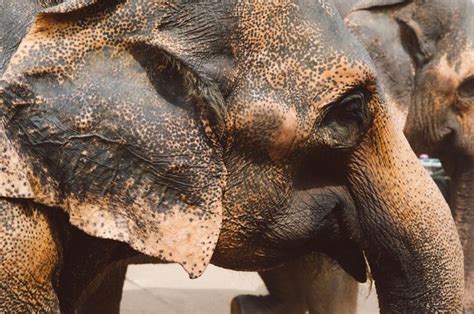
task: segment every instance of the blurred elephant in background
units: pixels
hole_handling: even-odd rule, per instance
[[[464,307],[467,312],[474,312],[474,148],[474,5],[472,1],[422,1],[382,0],[366,1],[336,1],[337,8],[350,30],[365,47],[376,66],[379,79],[384,90],[390,112],[398,128],[403,129],[411,145],[417,154],[427,153],[431,156],[440,158],[452,182],[447,190],[447,178],[435,173],[433,178],[446,195],[457,224],[465,255],[466,287]],[[300,307],[294,305],[296,300],[308,300],[310,296],[320,295],[324,285],[306,279],[298,280],[305,274],[313,273],[319,266],[306,263],[302,260],[261,274],[271,293],[268,299],[277,300],[278,307],[293,313],[304,313],[308,308],[311,313],[323,313],[328,311],[310,310],[319,306],[345,306],[337,311],[355,311],[356,301],[346,304],[338,302],[345,294],[350,301],[357,288],[346,285],[344,290],[328,286],[327,290],[333,292],[333,298],[311,298],[312,302],[299,302]],[[234,301],[257,308],[265,297],[241,296]],[[333,273],[335,283],[346,276],[341,269],[339,273]],[[273,292],[272,286],[283,286],[285,280],[289,289]],[[292,293],[297,285],[300,293],[296,298]],[[320,280],[325,283],[326,278]]]

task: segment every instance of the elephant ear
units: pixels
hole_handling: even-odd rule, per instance
[[[8,106],[3,126],[12,145],[17,146],[26,163],[32,167],[28,181],[36,201],[51,206],[59,207],[68,213],[72,224],[90,235],[126,242],[137,250],[165,261],[180,263],[193,278],[199,276],[209,263],[219,235],[222,218],[222,196],[225,179],[225,169],[217,130],[222,123],[222,98],[216,84],[196,72],[184,61],[177,58],[171,49],[166,50],[157,42],[144,37],[127,37],[123,29],[105,21],[98,26],[94,9],[79,18],[75,15],[59,19],[49,19],[46,14],[39,18],[14,55],[4,78],[11,85],[20,84],[34,95],[34,100],[20,106]],[[117,5],[107,17],[114,21],[119,17],[129,21],[137,17],[131,8]],[[20,171],[21,165],[10,164],[7,169],[13,174]],[[162,2],[150,2],[156,6]]]

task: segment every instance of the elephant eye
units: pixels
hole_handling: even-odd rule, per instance
[[[458,91],[458,92],[461,97],[472,98],[474,97],[474,76],[470,76],[470,77],[463,81],[461,85],[459,86]]]
[[[360,125],[363,121],[363,107],[366,103],[364,93],[361,91],[357,91],[353,94],[349,95],[345,97],[339,102],[339,106],[341,106],[341,119],[351,119],[355,120]]]
[[[317,131],[317,135],[325,145],[334,148],[350,148],[357,144],[359,139],[371,122],[371,116],[367,105],[369,98],[369,94],[364,88],[355,88],[327,107],[327,111],[324,116]]]

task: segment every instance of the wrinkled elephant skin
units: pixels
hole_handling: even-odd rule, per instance
[[[169,3],[147,0],[69,0],[40,12],[8,65],[0,83],[0,170],[0,195],[8,216],[2,223],[2,240],[12,252],[9,263],[31,258],[45,267],[34,291],[36,303],[27,302],[31,295],[20,288],[33,281],[22,269],[8,271],[14,284],[1,286],[0,297],[20,311],[56,310],[61,305],[51,289],[61,285],[61,268],[66,263],[59,252],[68,249],[67,229],[75,227],[91,236],[129,245],[104,259],[126,261],[139,253],[161,261],[180,263],[192,278],[200,276],[211,261],[215,264],[233,269],[264,270],[315,250],[329,254],[356,278],[364,271],[363,250],[374,276],[382,312],[460,312],[463,289],[463,261],[460,243],[449,208],[387,112],[371,61],[362,47],[349,34],[335,8],[327,1]],[[40,260],[20,239],[41,236],[51,249],[44,250]],[[35,213],[20,215],[7,208],[30,205]],[[28,230],[10,228],[26,219],[33,227]],[[111,251],[96,250],[101,259]],[[337,247],[350,248],[345,254]],[[66,214],[69,224],[59,218]],[[350,251],[352,259],[342,257]]]

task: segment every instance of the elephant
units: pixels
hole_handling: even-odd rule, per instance
[[[449,204],[452,208],[463,248],[465,259],[465,286],[466,291],[464,305],[466,312],[474,312],[474,158],[474,22],[474,3],[467,1],[464,5],[457,3],[447,23],[454,26],[445,32],[437,44],[437,49],[425,64],[416,67],[413,100],[409,110],[405,130],[405,134],[416,152],[426,152],[439,158],[451,180],[450,187]],[[427,27],[418,21],[423,31]],[[453,44],[448,38],[458,38]],[[464,17],[459,20],[458,15]]]
[[[367,50],[376,67],[378,78],[384,90],[390,112],[397,126],[405,132],[410,144],[417,154],[427,153],[441,159],[453,183],[450,187],[450,193],[444,193],[454,215],[463,245],[465,260],[465,292],[464,307],[466,312],[474,312],[474,245],[472,239],[474,228],[474,195],[472,185],[474,164],[473,133],[468,130],[474,129],[474,111],[470,110],[474,97],[474,65],[471,60],[474,56],[474,1],[428,1],[384,0],[364,1],[348,0],[335,2],[338,10],[350,30]],[[310,280],[303,275],[314,273],[320,266],[306,263],[302,260],[261,274],[271,293],[266,297],[239,296],[232,302],[239,303],[241,312],[250,312],[259,307],[284,308],[283,312],[302,313],[309,309],[310,313],[326,313],[328,310],[311,310],[322,304],[340,306],[335,312],[355,310],[356,302],[352,296],[357,291],[355,286],[350,288],[350,278],[346,278],[345,289],[336,289],[330,285],[325,289],[322,284],[328,280],[315,276]],[[333,292],[333,298],[322,297],[306,302],[306,307],[298,308],[294,301],[307,298],[325,290]],[[446,179],[433,177],[441,189],[445,191]],[[339,281],[346,277],[343,272],[333,274],[333,281]],[[292,294],[295,285],[300,292],[296,298]],[[347,296],[346,304],[338,301]],[[285,287],[275,291],[274,287]]]
[[[225,2],[128,0],[68,0],[40,11],[8,64],[0,82],[0,170],[1,223],[0,300],[1,311],[73,311],[84,297],[76,291],[99,289],[110,273],[128,264],[147,261],[179,263],[192,279],[201,275],[209,263],[237,270],[259,271],[271,268],[314,251],[327,254],[358,281],[365,281],[368,261],[377,289],[381,312],[461,312],[464,280],[462,248],[447,203],[416,159],[401,131],[391,119],[371,60],[362,46],[350,34],[330,1]]]
[[[277,268],[260,273],[267,287],[271,288],[271,296],[269,302],[260,297],[254,298],[240,297],[245,302],[254,302],[254,304],[240,304],[236,299],[233,303],[233,312],[240,312],[243,308],[250,312],[261,311],[280,312],[284,313],[293,312],[305,312],[308,307],[311,312],[334,312],[341,313],[354,311],[357,298],[357,282],[328,257],[320,253],[312,253],[306,257],[287,263],[281,268]],[[67,263],[63,268],[66,275],[60,279],[64,284],[58,289],[69,292],[61,294],[61,309],[66,312],[87,313],[106,313],[119,312],[120,303],[123,285],[128,263],[120,262],[112,267],[108,266],[95,280],[89,278],[89,274],[80,269],[99,268],[96,265],[78,268],[72,263]],[[0,21],[3,31],[0,35],[3,48],[0,52],[0,75],[2,74],[11,56],[15,51],[33,21],[34,16],[43,9],[55,5],[60,4],[63,0],[44,1],[23,1],[15,2],[4,0],[0,0]],[[87,238],[83,233],[73,228],[68,229],[71,245],[75,250],[68,254],[68,261],[89,254],[99,249],[104,250],[106,246],[117,243],[99,241]],[[306,277],[286,278],[289,274],[296,273],[292,269],[308,268],[310,276],[306,278],[307,272],[299,272]],[[126,254],[128,250],[119,244],[118,255]],[[81,282],[88,283],[92,281],[88,286],[67,284],[71,282]],[[141,261],[154,262],[154,260],[141,257]],[[288,288],[289,281],[293,284],[291,294]],[[312,291],[311,295],[306,295],[305,291]],[[112,278],[105,281],[104,277]],[[310,289],[305,285],[311,285]],[[87,247],[92,245],[93,249]],[[305,295],[305,299],[300,298]]]

